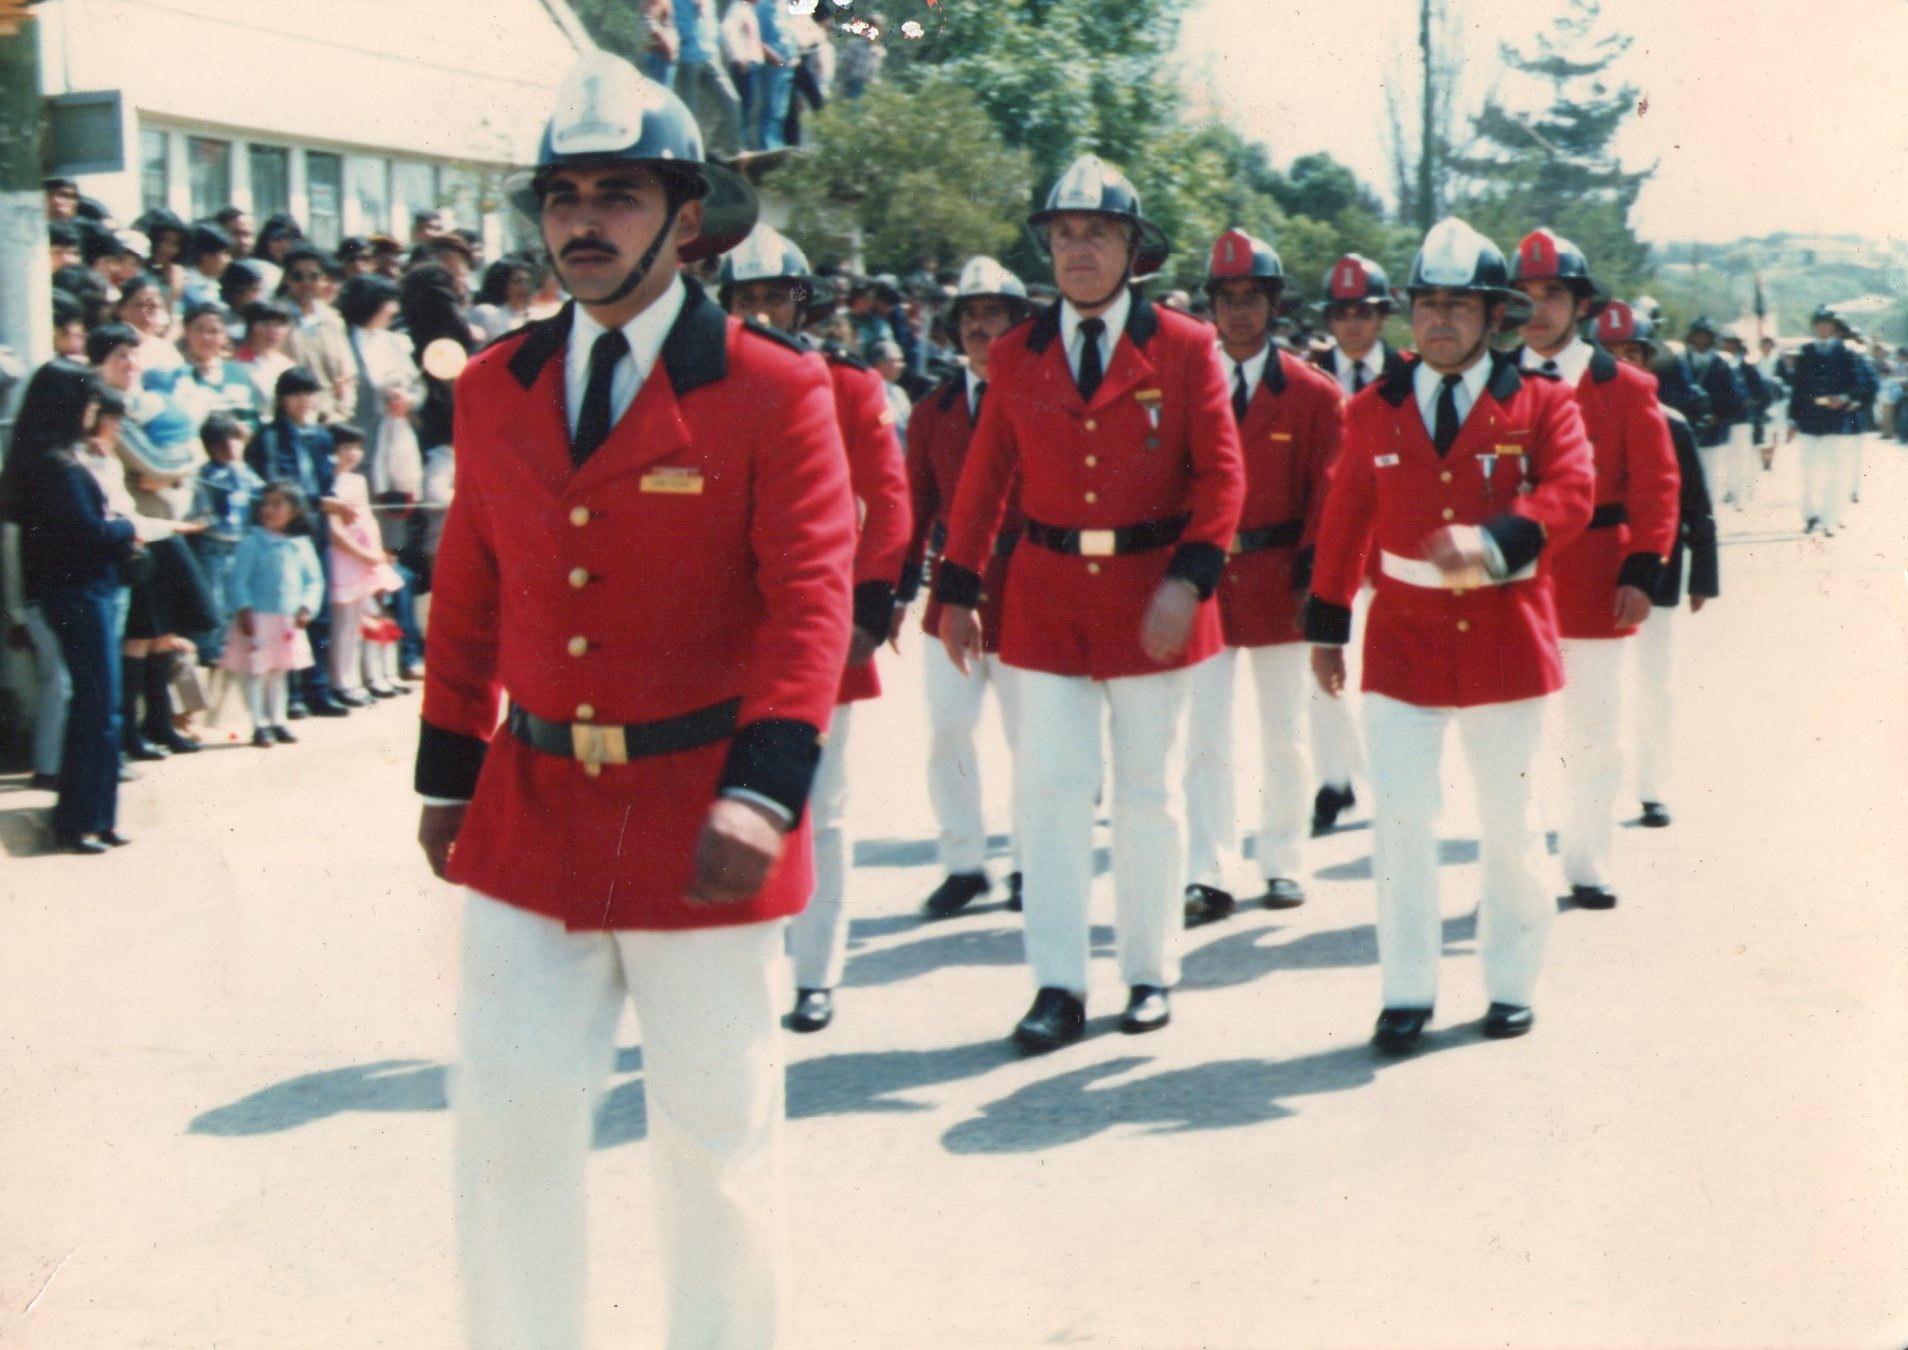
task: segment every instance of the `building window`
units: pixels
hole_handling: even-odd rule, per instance
[[[188,138],[188,151],[191,209],[194,219],[210,218],[231,202],[232,167],[230,142],[195,136]]]
[[[281,147],[250,145],[247,150],[250,171],[253,214],[261,219],[274,214],[290,212],[290,186],[289,151]]]
[[[160,130],[140,129],[141,205],[144,210],[170,206],[169,146],[167,133]]]
[[[306,151],[305,159],[308,212],[307,232],[312,241],[324,249],[335,249],[340,242],[343,199],[342,181],[343,167],[340,155],[315,151]]]
[[[353,232],[366,234],[390,232],[391,228],[390,202],[387,160],[351,156],[346,163],[349,197],[356,209],[356,223],[349,225]]]
[[[404,239],[408,241],[414,212],[437,210],[442,206],[438,193],[436,166],[417,162],[394,161],[392,167],[393,195]]]

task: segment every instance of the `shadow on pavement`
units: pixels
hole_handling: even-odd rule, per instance
[[[924,839],[903,839],[883,838],[859,839],[854,842],[853,867],[905,867],[930,865],[938,861],[937,841],[931,837]],[[987,837],[986,850],[990,858],[1006,857],[1010,850],[1010,835],[994,834]]]
[[[284,1131],[346,1112],[438,1111],[446,1109],[446,1066],[417,1060],[387,1060],[299,1076],[201,1114],[190,1123],[188,1133],[225,1137],[242,1137]]]
[[[847,987],[886,986],[952,966],[1015,966],[1025,964],[1025,949],[1020,924],[1016,921],[1009,927],[950,927],[937,920],[930,935],[914,941],[849,955],[843,984]],[[1092,955],[1110,955],[1114,945],[1114,930],[1108,925],[1094,924],[1089,933]]]
[[[1377,965],[1378,953],[1375,925],[1367,924],[1307,934],[1282,943],[1274,939],[1287,928],[1278,925],[1234,932],[1190,951],[1182,963],[1182,990],[1226,988],[1251,983],[1276,971],[1337,969]],[[1474,912],[1442,920],[1442,942],[1448,945],[1475,941],[1476,916]]]
[[[1474,1025],[1426,1033],[1417,1052],[1402,1061],[1385,1058],[1363,1043],[1288,1060],[1275,1061],[1247,1059],[1211,1062],[1102,1087],[1101,1083],[1152,1063],[1150,1057],[1132,1056],[1093,1064],[1034,1083],[982,1108],[978,1117],[959,1123],[943,1134],[943,1146],[955,1154],[1022,1153],[1082,1142],[1107,1130],[1123,1126],[1151,1126],[1154,1134],[1237,1128],[1278,1120],[1296,1113],[1286,1102],[1294,1097],[1344,1091],[1368,1085],[1383,1068],[1478,1041]]]

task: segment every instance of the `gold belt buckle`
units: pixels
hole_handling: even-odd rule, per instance
[[[621,764],[629,762],[624,728],[620,726],[603,726],[592,724],[576,723],[571,725],[573,756],[587,765],[599,765],[604,763]]]
[[[1116,533],[1112,530],[1083,530],[1079,531],[1079,549],[1081,556],[1092,557],[1112,557],[1116,551]]]

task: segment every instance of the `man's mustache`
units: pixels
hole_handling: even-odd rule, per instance
[[[564,247],[559,256],[565,260],[578,256],[590,256],[612,258],[616,257],[616,251],[611,247],[596,242],[577,241]]]

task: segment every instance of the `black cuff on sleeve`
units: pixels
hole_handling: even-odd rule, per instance
[[[1306,603],[1304,622],[1305,637],[1308,642],[1325,645],[1348,645],[1351,639],[1352,613],[1351,608],[1326,602],[1313,594]]]
[[[1649,594],[1654,594],[1658,576],[1662,569],[1662,560],[1654,554],[1646,552],[1637,552],[1628,556],[1621,566],[1618,577],[1618,586],[1630,586]]]
[[[451,732],[422,720],[414,773],[414,789],[421,796],[468,801],[473,797],[487,751],[487,742],[477,737]]]
[[[942,559],[937,563],[933,595],[942,603],[971,609],[978,607],[982,584],[981,574]]]
[[[1315,561],[1315,546],[1300,547],[1295,556],[1293,580],[1293,589],[1301,591],[1308,591],[1311,584]]]
[[[923,576],[923,566],[919,563],[911,563],[905,564],[898,585],[895,590],[894,600],[896,604],[904,606],[912,603],[918,596]]]
[[[891,623],[895,594],[895,587],[886,581],[872,580],[861,583],[854,588],[853,601],[853,621],[855,626],[885,640]]]
[[[764,719],[742,726],[734,737],[718,785],[718,793],[738,789],[761,795],[784,807],[793,819],[800,820],[820,755],[819,732],[812,725],[792,719]]]
[[[1222,575],[1226,560],[1226,552],[1216,545],[1202,542],[1185,542],[1178,545],[1167,571],[1167,576],[1184,580],[1194,586],[1201,600],[1210,598]]]
[[[1546,539],[1543,527],[1539,523],[1522,516],[1507,513],[1485,523],[1481,528],[1491,536],[1503,557],[1507,574],[1515,573],[1534,562],[1543,549]]]

